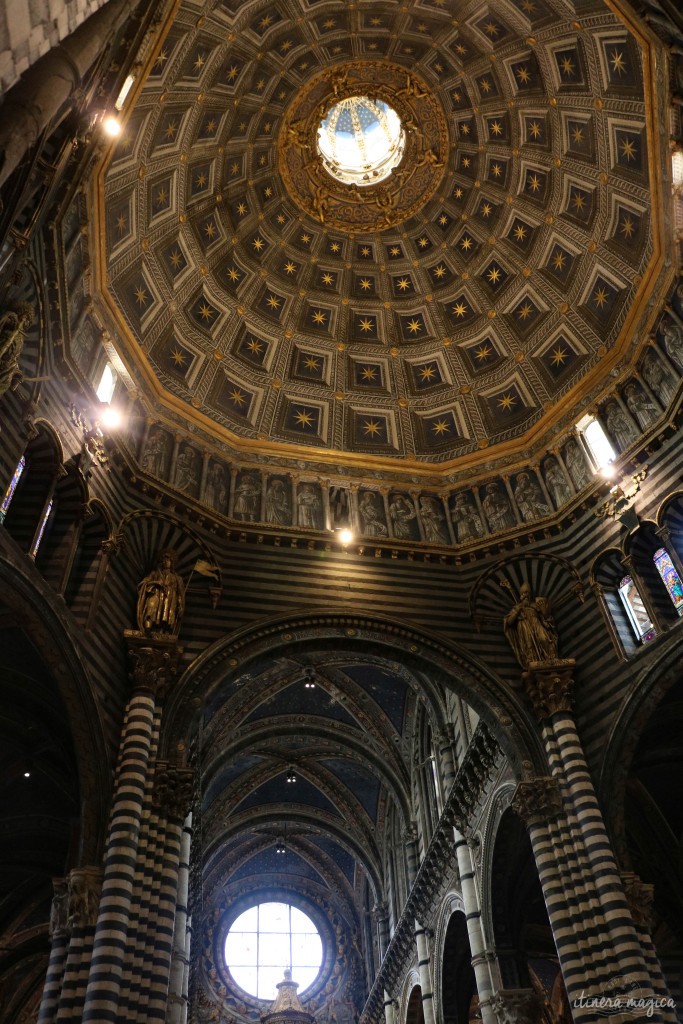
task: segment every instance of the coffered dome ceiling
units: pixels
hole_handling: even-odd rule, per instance
[[[435,469],[548,447],[560,420],[568,421],[580,401],[595,398],[614,364],[632,359],[646,328],[644,299],[666,284],[660,232],[668,198],[660,193],[666,139],[656,130],[655,52],[632,24],[601,3],[518,0],[368,4],[297,0],[266,5],[224,0],[208,9],[183,2],[151,57],[121,139],[104,161],[96,204],[100,230],[99,284],[125,359],[144,390],[171,415],[188,415],[220,442],[238,451],[386,465],[388,459]],[[318,130],[336,103],[354,96],[372,101],[361,108],[371,129],[377,100],[397,111],[404,136],[403,157],[380,183],[346,184],[328,174],[318,150]]]

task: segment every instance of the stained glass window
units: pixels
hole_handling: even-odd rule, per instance
[[[53,508],[53,498],[48,503],[45,509],[33,544],[29,553],[31,558],[35,558],[36,556],[42,540],[46,526]]]
[[[655,629],[649,617],[637,587],[631,576],[626,576],[619,582],[618,593],[626,612],[628,619],[637,639],[644,643],[655,636]]]
[[[670,597],[679,616],[683,616],[683,585],[670,556],[665,548],[661,548],[654,553],[653,560],[658,572],[667,589]]]
[[[315,925],[307,915],[291,904],[269,902],[255,905],[238,916],[229,930],[225,944],[225,961],[235,982],[246,992],[259,999],[273,1000],[277,993],[276,984],[282,980],[284,968],[292,967],[293,979],[299,983],[301,993],[315,981],[322,965],[323,953],[321,938]]]
[[[22,456],[17,465],[0,507],[0,525],[4,521],[15,491],[25,467],[25,457]]]

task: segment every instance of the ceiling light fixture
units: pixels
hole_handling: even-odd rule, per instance
[[[345,528],[338,531],[339,539],[342,545],[346,546],[353,541],[353,534],[350,530]]]
[[[112,138],[118,137],[121,133],[121,125],[118,119],[112,115],[107,115],[102,122],[103,131]]]
[[[286,853],[286,847],[284,838],[280,836],[276,841],[276,846],[275,850],[276,854],[283,855]]]
[[[306,689],[311,689],[315,688],[315,681],[314,683],[315,674],[314,669],[310,668],[305,668],[304,675],[304,685]]]
[[[286,777],[286,782],[291,784],[292,783],[296,783],[297,777],[294,769],[289,767]]]

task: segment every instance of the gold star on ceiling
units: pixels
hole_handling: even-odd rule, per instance
[[[517,308],[517,313],[520,320],[526,320],[533,312],[534,307],[528,302],[527,302]]]
[[[460,245],[461,249],[465,252],[469,252],[473,245],[473,239],[468,236],[464,236],[460,241]]]
[[[437,436],[440,436],[445,433],[449,433],[451,428],[448,422],[443,419],[439,419],[432,425],[432,429]]]
[[[259,23],[259,27],[262,31],[269,27],[272,23],[273,19],[272,15],[268,14],[260,19]]]
[[[487,218],[491,215],[492,211],[492,205],[485,201],[481,204],[480,213],[483,217]]]
[[[205,172],[200,172],[195,180],[195,188],[204,188],[207,183],[207,176]]]
[[[565,56],[561,62],[561,67],[562,73],[569,77],[573,75],[574,71],[574,64],[569,56]]]
[[[362,379],[369,381],[374,381],[377,375],[377,372],[375,368],[371,366],[367,366],[362,368],[361,375]]]
[[[502,124],[498,121],[494,121],[489,124],[489,130],[492,135],[497,136],[501,136],[503,131]]]
[[[252,240],[252,246],[256,252],[261,252],[265,246],[265,242],[258,236]]]
[[[575,145],[582,145],[584,141],[583,129],[579,127],[572,128],[572,140]]]
[[[455,186],[453,193],[453,197],[457,199],[461,199],[462,198],[464,193],[462,188],[458,186],[456,188]]]
[[[172,265],[174,269],[178,269],[182,262],[182,255],[180,251],[176,249],[170,254],[169,258]]]
[[[340,247],[339,243],[333,241],[330,245],[330,251],[333,253],[337,253],[340,251]]]
[[[281,303],[281,299],[275,295],[271,294],[266,298],[266,303],[271,309],[275,310],[279,309]]]
[[[236,283],[239,281],[240,276],[239,272],[236,267],[233,266],[227,269],[227,276],[231,282]]]
[[[525,240],[527,233],[527,229],[522,225],[520,224],[515,227],[514,234],[515,238],[518,242],[522,242]]]
[[[167,124],[165,131],[165,137],[172,140],[175,136],[177,131],[177,123],[173,121]]]
[[[117,216],[116,225],[118,232],[122,234],[126,230],[127,226],[127,218],[125,214],[121,213]]]
[[[296,273],[297,267],[293,261],[290,260],[285,263],[284,268],[285,272],[290,275]]]
[[[619,231],[629,240],[635,232],[635,226],[634,222],[629,215],[626,215],[620,225]]]
[[[367,246],[362,246],[360,252],[362,257],[369,257],[370,255],[370,248]]]
[[[565,253],[561,249],[557,249],[553,256],[553,265],[556,270],[560,272],[564,270],[565,263],[567,258]]]
[[[420,248],[424,248],[428,246],[429,244],[429,239],[425,236],[423,236],[418,239],[418,244]]]
[[[237,206],[237,212],[239,216],[245,216],[247,213],[247,207],[244,202],[240,202]]]
[[[611,64],[614,72],[620,76],[626,73],[626,64],[623,53],[616,50],[613,50],[608,60]]]
[[[586,206],[586,196],[579,192],[575,192],[572,196],[571,203],[577,213],[582,213]]]
[[[607,304],[608,298],[608,294],[606,289],[600,286],[593,295],[593,300],[597,307],[601,310]]]
[[[479,361],[484,361],[489,358],[492,352],[492,347],[487,344],[483,344],[475,351],[475,358]]]
[[[203,303],[199,308],[199,313],[202,319],[209,321],[214,317],[214,311],[207,303]]]
[[[470,167],[471,163],[471,158],[467,156],[463,156],[462,159],[462,163],[463,167],[468,168]]]
[[[322,283],[327,286],[331,286],[334,282],[334,278],[332,273],[326,272],[322,276]]]
[[[409,289],[411,284],[408,278],[402,278],[397,281],[397,288],[401,291],[405,291]]]
[[[443,227],[447,225],[449,220],[448,216],[444,214],[442,214],[438,219],[438,224]]]
[[[436,369],[432,366],[428,364],[417,368],[421,379],[424,382],[429,382],[433,380],[436,376]]]
[[[155,60],[155,67],[161,67],[165,62],[168,58],[168,52],[166,49],[162,49],[157,56]]]
[[[294,417],[296,424],[304,428],[312,427],[313,421],[314,413],[304,408],[295,411]]]
[[[195,70],[196,71],[200,71],[203,66],[204,66],[206,58],[205,55],[201,53],[197,55],[193,65]]]
[[[479,85],[481,91],[487,94],[492,90],[492,85],[490,81],[486,78],[485,78],[480,81]]]
[[[217,232],[216,225],[212,222],[210,222],[205,225],[204,230],[206,235],[208,239],[213,239]]]
[[[239,407],[246,404],[246,398],[244,394],[240,389],[235,387],[230,393],[229,397],[232,402]]]
[[[365,291],[372,289],[372,284],[371,280],[366,278],[361,278],[359,284],[361,289]]]
[[[467,122],[463,122],[460,126],[460,130],[463,135],[470,135],[470,126]]]
[[[442,263],[433,268],[433,276],[438,279],[442,279],[447,273],[447,269]]]
[[[135,297],[137,304],[142,306],[145,305],[148,299],[148,296],[145,289],[139,285],[135,290]]]
[[[379,422],[375,420],[365,420],[363,423],[363,431],[367,436],[374,437],[381,433],[381,426]]]
[[[232,65],[226,73],[226,78],[229,82],[233,82],[237,77],[239,73],[239,69],[237,65]]]
[[[538,175],[532,174],[528,176],[527,183],[527,187],[533,192],[538,192],[541,188],[541,181]]]
[[[317,325],[322,325],[326,323],[327,315],[321,310],[315,310],[312,314],[312,318],[313,322]]]
[[[455,316],[459,318],[464,317],[468,311],[468,308],[464,302],[458,302],[452,307],[452,311]]]
[[[304,360],[304,364],[305,368],[311,371],[317,371],[319,366],[319,359],[309,356]]]
[[[636,159],[636,144],[631,140],[625,139],[620,142],[620,147],[622,154],[626,159],[629,162]]]
[[[484,29],[487,34],[492,38],[496,36],[500,31],[499,26],[491,20],[485,24]]]
[[[542,127],[539,121],[533,121],[528,127],[529,134],[533,139],[537,139],[541,136],[542,132]]]
[[[419,319],[413,318],[408,322],[407,327],[409,333],[414,334],[419,333],[422,329],[422,325]]]
[[[491,172],[494,177],[501,177],[503,172],[502,165],[495,163],[491,166]]]
[[[247,346],[248,350],[253,354],[257,355],[260,354],[263,349],[263,344],[258,339],[252,338],[248,341]]]
[[[215,119],[210,119],[207,123],[205,127],[205,132],[209,134],[215,133],[217,127],[217,123]]]
[[[530,83],[531,75],[529,71],[525,65],[517,69],[516,74],[521,85]]]
[[[369,332],[374,330],[374,321],[370,318],[362,318],[359,322],[358,326],[361,331],[365,332]]]
[[[508,392],[498,399],[498,407],[505,411],[511,411],[517,401],[516,396],[510,392]]]
[[[501,270],[496,267],[491,267],[487,274],[488,281],[492,284],[498,284],[501,278]]]
[[[272,197],[273,193],[273,190],[271,186],[266,186],[263,190],[263,192],[264,198],[268,198]]]
[[[183,366],[187,358],[187,355],[176,347],[171,353],[171,358],[174,364],[179,367]]]
[[[562,348],[559,344],[551,356],[551,362],[554,367],[562,366],[568,357],[567,351]]]
[[[165,188],[161,188],[157,194],[155,202],[156,202],[156,205],[160,207],[166,205],[168,198],[168,194]]]

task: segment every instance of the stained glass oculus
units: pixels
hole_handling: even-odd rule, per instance
[[[251,907],[236,918],[228,932],[225,943],[225,962],[235,982],[248,994],[259,999],[273,1000],[277,994],[276,985],[282,980],[284,968],[291,967],[300,987],[300,996],[313,984],[319,974],[323,959],[322,941],[315,925],[308,916],[296,907],[286,903],[264,902]]]
[[[339,181],[345,184],[363,186],[371,185],[386,179],[402,160],[405,144],[405,133],[398,114],[384,101],[363,96],[355,96],[343,99],[332,106],[319,127],[317,141],[319,153],[328,172]]]

